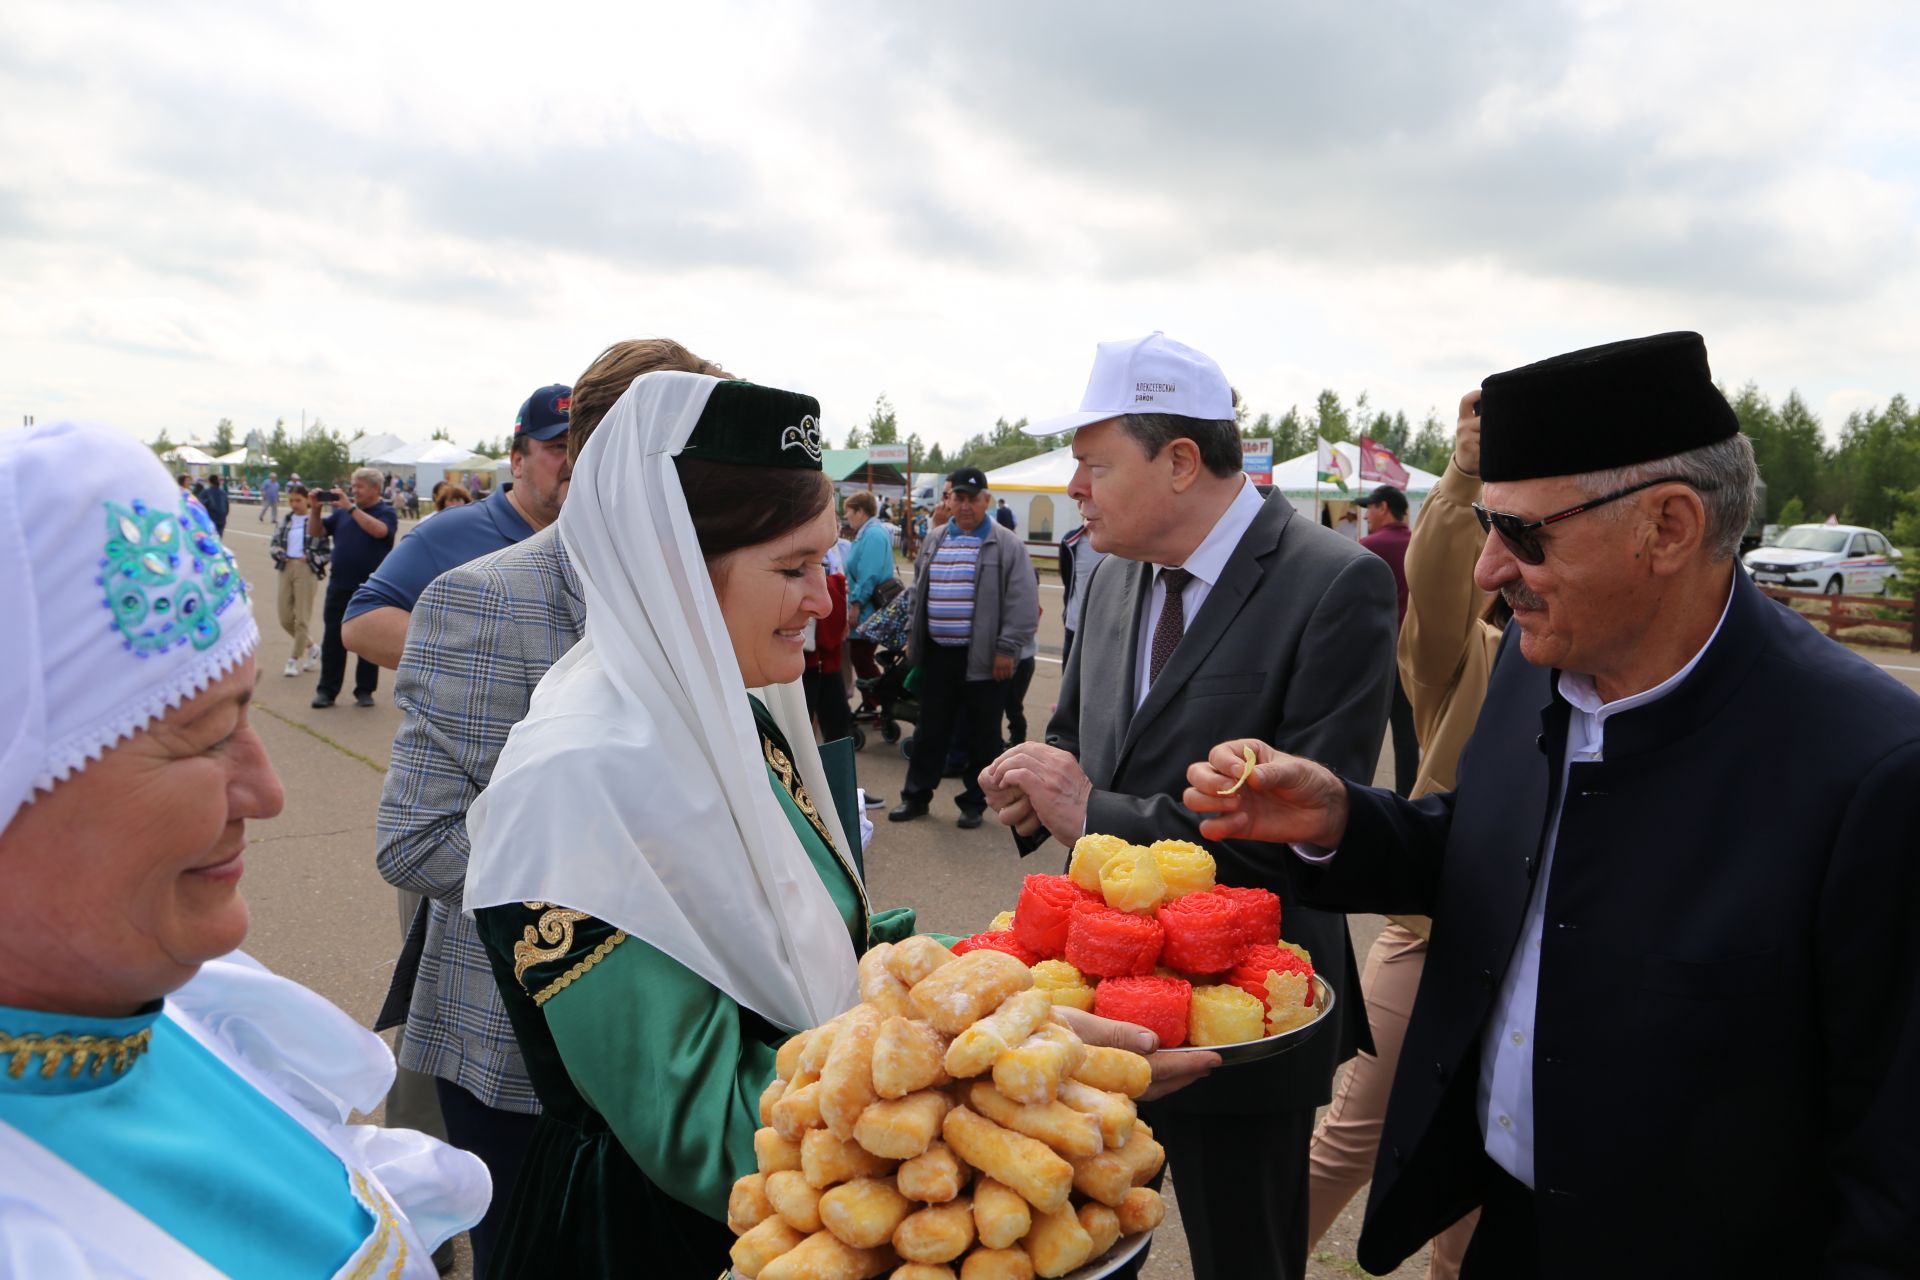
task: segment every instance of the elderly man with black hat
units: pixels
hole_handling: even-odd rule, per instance
[[[917,691],[921,709],[901,803],[888,813],[892,822],[925,816],[944,770],[950,740],[957,732],[969,759],[957,803],[960,828],[978,828],[988,803],[977,778],[1002,750],[1001,728],[1010,680],[1038,625],[1038,586],[1025,545],[1016,534],[990,518],[991,499],[985,474],[976,467],[960,467],[950,474],[951,519],[928,537],[918,554],[908,660],[921,671]]]
[[[1482,589],[1502,591],[1515,614],[1454,791],[1411,801],[1340,779],[1321,766],[1253,743],[1259,763],[1244,791],[1218,796],[1241,773],[1241,742],[1223,744],[1190,770],[1186,800],[1214,836],[1287,842],[1313,869],[1307,893],[1341,909],[1433,915],[1432,946],[1393,1088],[1358,1258],[1384,1273],[1476,1204],[1485,1206],[1464,1276],[1909,1275],[1920,1253],[1920,948],[1920,708],[1896,682],[1759,594],[1733,560],[1753,499],[1754,453],[1710,375],[1701,337],[1680,332],[1585,350],[1487,378],[1482,403]],[[1759,743],[1767,775],[1792,784],[1769,793],[1754,784]]]

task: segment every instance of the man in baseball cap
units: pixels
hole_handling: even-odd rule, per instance
[[[1168,838],[1201,843],[1216,857],[1220,884],[1267,888],[1280,896],[1284,937],[1306,948],[1338,996],[1330,1025],[1297,1052],[1213,1076],[1141,1108],[1170,1154],[1196,1277],[1301,1277],[1307,1261],[1308,1151],[1316,1107],[1329,1101],[1335,1066],[1367,1042],[1357,967],[1344,916],[1300,906],[1293,890],[1294,862],[1232,842],[1206,842],[1180,801],[1191,750],[1219,742],[1223,724],[1267,725],[1309,756],[1371,775],[1379,752],[1394,678],[1395,589],[1391,573],[1381,559],[1296,513],[1284,495],[1265,500],[1243,474],[1234,389],[1210,356],[1158,333],[1100,345],[1078,410],[1028,428],[1036,436],[1072,431],[1077,467],[1069,487],[1095,551],[1112,553],[1088,576],[1083,614],[1045,743],[1017,744],[987,768],[982,780],[989,801],[1030,851],[1049,834],[1069,847],[1084,833],[1113,835],[1143,846]],[[1195,1053],[1155,1059],[1162,1090],[1215,1060]]]
[[[388,669],[398,669],[413,605],[429,583],[448,569],[519,542],[556,521],[570,481],[567,441],[572,393],[568,385],[553,384],[536,389],[518,409],[510,441],[512,487],[497,491],[482,502],[449,509],[411,532],[352,596],[342,634],[346,648]]]

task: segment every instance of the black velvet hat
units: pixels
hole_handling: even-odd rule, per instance
[[[1579,474],[1628,466],[1671,456],[1730,438],[1740,430],[1736,415],[1712,380],[1703,338],[1694,332],[1673,332],[1579,350],[1485,378],[1481,403],[1481,479],[1494,482]]]
[[[764,467],[822,471],[822,438],[818,423],[820,408],[814,397],[740,381],[723,381],[716,385],[680,456],[696,459]]]

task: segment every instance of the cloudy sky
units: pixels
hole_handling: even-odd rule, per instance
[[[80,416],[184,439],[229,416],[244,429],[314,415],[346,431],[499,436],[529,389],[572,377],[610,340],[669,334],[744,376],[817,394],[837,438],[885,392],[907,428],[952,445],[1002,415],[1044,417],[1076,406],[1096,341],[1162,329],[1215,355],[1257,412],[1308,404],[1323,385],[1420,417],[1493,371],[1589,343],[1680,327],[1704,331],[1718,377],[1780,395],[1797,386],[1828,422],[1920,384],[1920,8],[1904,0],[1431,4],[1053,2],[580,4],[9,2],[0,29],[0,422]]]

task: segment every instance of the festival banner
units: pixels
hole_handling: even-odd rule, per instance
[[[1316,478],[1318,483],[1332,484],[1344,492],[1348,489],[1347,480],[1351,473],[1351,465],[1332,444],[1323,438],[1316,437],[1317,449]]]
[[[1360,480],[1387,484],[1404,491],[1408,486],[1411,477],[1393,451],[1363,435],[1358,442]]]

